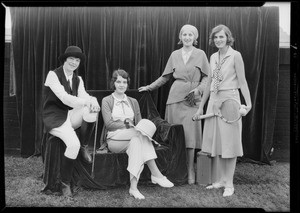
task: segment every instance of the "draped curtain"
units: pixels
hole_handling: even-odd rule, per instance
[[[78,45],[87,56],[87,61],[79,66],[78,73],[84,78],[86,90],[103,90],[108,89],[112,71],[118,68],[122,68],[129,72],[131,79],[130,89],[136,89],[141,86],[150,84],[160,76],[172,51],[181,47],[178,43],[178,36],[180,28],[185,24],[191,24],[197,27],[199,34],[197,47],[204,50],[208,58],[217,50],[209,46],[208,39],[211,29],[218,24],[225,24],[231,29],[235,42],[233,48],[241,52],[244,60],[246,76],[250,90],[253,107],[250,113],[243,120],[243,137],[244,157],[257,161],[269,163],[269,154],[273,144],[273,139],[278,85],[279,57],[279,7],[11,7],[13,56],[16,82],[16,94],[21,133],[21,155],[25,157],[35,154],[39,154],[43,128],[42,117],[43,84],[49,70],[52,70],[59,66],[58,56],[64,52],[68,45]],[[165,107],[169,89],[172,82],[171,81],[151,94],[162,117],[164,117]]]

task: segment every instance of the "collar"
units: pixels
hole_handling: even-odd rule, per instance
[[[126,94],[124,94],[124,98],[122,99],[118,99],[114,94],[113,92],[112,94],[113,98],[117,101],[119,102],[120,101],[127,101],[128,103],[128,99]]]
[[[224,57],[224,58],[233,54],[234,51],[232,47],[230,46],[229,46],[227,51]],[[220,51],[219,49],[217,53],[219,53],[217,55],[221,54],[220,53]]]
[[[185,55],[190,56],[192,53],[194,49],[194,47],[189,51],[188,52],[186,51],[182,48],[182,55]]]
[[[65,75],[66,79],[72,81],[73,76],[73,72],[72,74],[68,76],[64,68],[63,67],[63,71]]]

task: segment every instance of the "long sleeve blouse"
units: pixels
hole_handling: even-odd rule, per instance
[[[196,88],[200,91],[204,90],[204,86],[200,84],[200,79],[208,75],[210,67],[207,57],[203,50],[193,47],[193,51],[186,64],[184,62],[182,55],[182,49],[177,50],[173,51],[169,58],[163,73],[159,78],[148,86],[151,91],[156,89],[163,85],[171,79],[171,73],[175,79],[175,80],[170,89],[169,95],[168,97],[167,104],[170,104],[178,102],[183,101],[185,97],[191,90]]]

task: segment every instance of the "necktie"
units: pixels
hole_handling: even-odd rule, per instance
[[[213,72],[214,83],[213,88],[214,88],[214,92],[217,93],[219,89],[220,83],[223,79],[223,76],[221,72],[220,73],[220,68],[221,68],[218,64],[216,68]]]
[[[213,71],[213,75],[212,77],[214,80],[213,89],[215,90],[213,90],[216,94],[219,90],[220,83],[223,79],[223,76],[220,70],[222,65],[229,56],[226,56],[220,63],[214,62],[216,63],[216,67]]]
[[[68,81],[68,86],[70,90],[71,93],[72,91],[72,89],[71,84],[69,78],[68,80],[67,83]]]

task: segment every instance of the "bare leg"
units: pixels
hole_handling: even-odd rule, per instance
[[[158,168],[156,163],[154,159],[147,161],[146,163],[148,166],[150,170],[152,175],[158,178],[162,178],[163,176],[159,169]]]
[[[225,186],[228,187],[233,187],[233,179],[236,166],[236,162],[237,158],[235,157],[236,158],[232,158],[224,159],[225,163],[225,168],[226,168],[224,176],[224,180],[226,184]]]
[[[190,184],[194,184],[195,182],[195,178],[194,161],[194,151],[195,153],[194,149],[190,148],[187,148],[188,168],[188,183]]]
[[[225,165],[225,176],[224,174],[225,188],[223,193],[223,197],[231,196],[234,192],[233,182],[233,178],[235,170],[236,165],[236,161],[237,157],[233,158],[224,159]]]
[[[136,177],[134,177],[130,172],[130,185],[129,194],[133,196],[137,199],[145,199],[145,198],[139,191],[137,187],[138,181]]]
[[[226,166],[226,159],[222,158],[222,157],[218,155],[214,157],[213,156],[212,167],[212,185],[207,186],[206,188],[209,189],[220,188],[225,186],[225,182]]]

